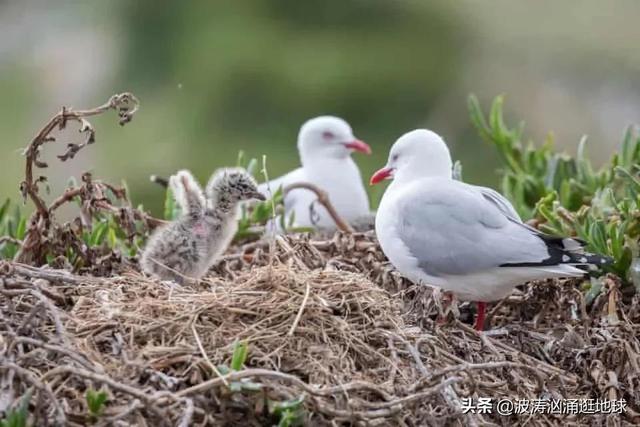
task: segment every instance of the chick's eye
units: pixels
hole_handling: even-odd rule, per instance
[[[333,139],[335,136],[332,132],[328,131],[324,131],[322,135],[324,139]]]

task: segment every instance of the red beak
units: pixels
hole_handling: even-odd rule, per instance
[[[373,174],[370,180],[370,185],[374,185],[386,179],[387,179],[391,178],[393,170],[394,169],[386,167],[379,170]]]
[[[371,149],[369,145],[364,142],[360,140],[354,139],[353,141],[344,144],[347,148],[366,154],[371,154]]]

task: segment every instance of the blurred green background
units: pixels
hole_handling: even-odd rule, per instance
[[[299,126],[305,119],[322,114],[339,115],[351,123],[357,136],[372,145],[373,156],[354,155],[365,179],[385,162],[389,146],[406,130],[427,126],[446,137],[455,158],[463,162],[465,180],[495,187],[497,157],[492,147],[483,144],[471,128],[466,109],[467,93],[476,92],[485,106],[497,94],[506,93],[508,116],[526,119],[528,134],[539,142],[553,129],[558,145],[572,154],[582,133],[590,135],[589,152],[597,160],[604,161],[616,147],[627,124],[640,121],[640,25],[640,2],[630,0],[565,2],[549,1],[508,1],[337,0],[139,1],[0,1],[0,198],[17,196],[24,165],[20,152],[36,131],[62,105],[85,108],[99,105],[115,92],[131,91],[141,100],[141,108],[131,124],[119,128],[113,112],[91,120],[97,131],[97,144],[82,151],[74,160],[63,164],[51,158],[49,170],[53,194],[61,191],[69,176],[91,169],[95,176],[114,181],[126,178],[135,200],[159,214],[163,199],[162,191],[148,180],[150,174],[168,175],[180,168],[189,168],[203,181],[218,166],[234,164],[241,148],[250,158],[265,155],[272,178],[298,165],[295,143]],[[51,143],[45,152],[48,160],[65,148]],[[372,196],[375,205],[383,188],[376,188]],[[73,131],[63,136],[78,139]]]

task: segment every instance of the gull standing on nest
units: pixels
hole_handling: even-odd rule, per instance
[[[426,129],[418,129],[403,135],[391,148],[387,165],[372,176],[371,185],[386,179],[393,179],[383,196],[376,217],[376,231],[382,250],[399,272],[415,283],[430,285],[449,291],[459,298],[478,302],[477,330],[483,330],[486,302],[502,299],[511,293],[515,286],[529,281],[549,278],[580,277],[586,274],[582,268],[592,265],[602,265],[611,261],[606,257],[584,253],[584,243],[576,239],[549,236],[521,222],[510,203],[493,190],[467,184],[451,179],[452,164],[448,148],[440,136]]]

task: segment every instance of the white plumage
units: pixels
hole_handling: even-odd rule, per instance
[[[376,231],[382,249],[392,263],[402,274],[413,282],[439,287],[463,299],[483,302],[478,318],[481,322],[485,302],[501,299],[508,295],[515,286],[530,280],[558,277],[579,277],[585,273],[575,266],[593,263],[601,264],[605,258],[582,253],[582,242],[568,238],[563,239],[545,235],[521,222],[512,205],[495,190],[462,183],[451,178],[451,159],[447,146],[436,133],[422,129],[404,134],[392,147],[387,165],[372,177],[371,182],[376,183],[386,178],[394,179],[382,198],[376,217]]]
[[[355,138],[349,124],[340,118],[329,116],[320,116],[308,121],[301,127],[298,138],[298,148],[302,166],[280,177],[259,186],[259,190],[268,197],[270,192],[275,192],[278,188],[301,182],[314,184],[328,193],[331,202],[340,216],[347,221],[353,221],[370,213],[367,193],[363,185],[359,169],[351,157],[353,150],[370,154],[370,148],[363,142]],[[290,191],[284,201],[286,218],[294,214],[294,225],[305,227],[335,228],[335,224],[324,208],[316,202],[316,195],[308,190],[299,189]]]
[[[422,178],[401,187],[391,186],[385,193],[376,218],[376,229],[382,248],[392,263],[412,281],[436,286],[453,292],[462,299],[477,301],[492,301],[506,297],[516,285],[528,280],[557,277],[582,276],[584,272],[570,265],[541,265],[521,267],[505,267],[504,264],[540,264],[551,257],[546,243],[538,234],[521,223],[511,220],[495,205],[484,197],[475,187],[448,178]]]

